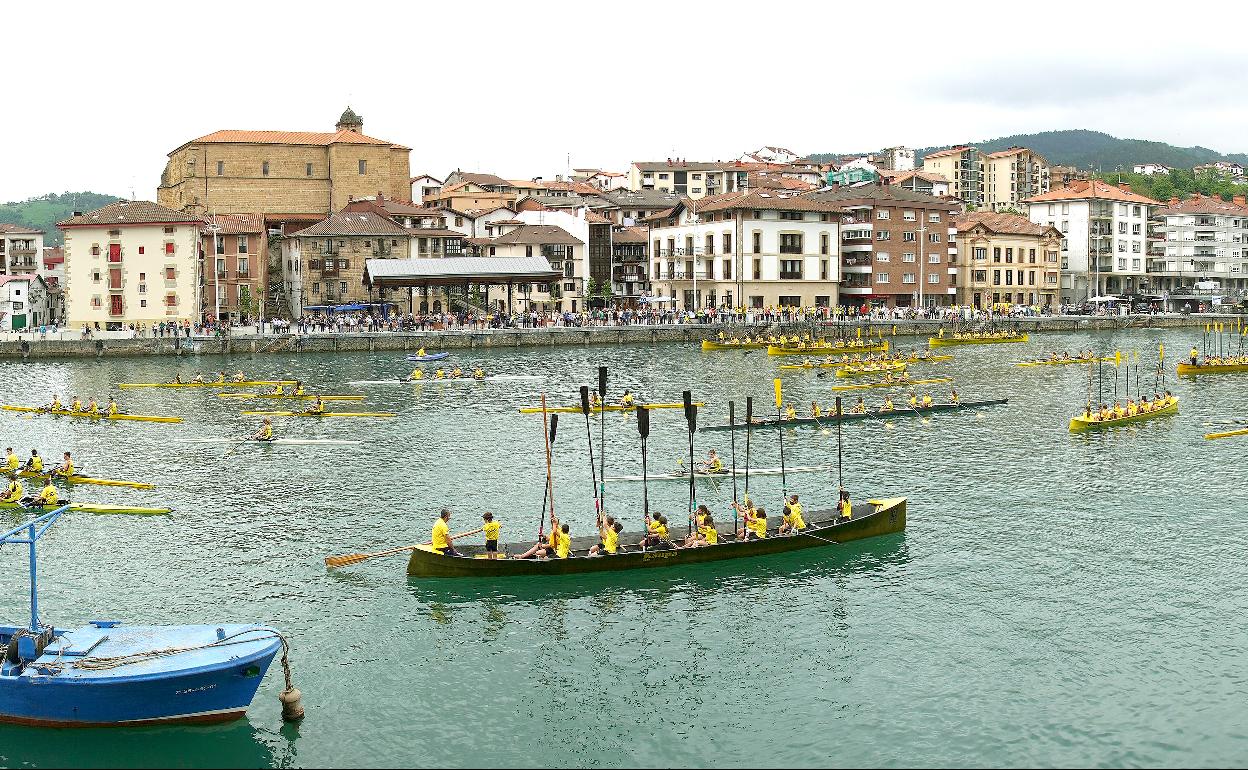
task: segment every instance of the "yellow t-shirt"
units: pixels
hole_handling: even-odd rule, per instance
[[[440,553],[449,547],[448,534],[449,536],[449,528],[445,520],[440,518],[433,524],[431,541],[432,547]]]
[[[499,534],[501,526],[500,522],[492,521],[483,525],[483,531],[486,539],[496,541],[499,539]]]
[[[784,522],[799,530],[807,528],[802,513],[802,503],[786,505],[786,511],[783,518]]]
[[[58,494],[56,488],[50,484],[49,484],[41,490],[40,499],[41,503],[45,505],[56,505],[58,502]]]
[[[9,453],[6,459],[6,466],[8,470],[17,470],[20,466],[20,460],[15,453]]]
[[[700,535],[708,542],[706,543],[713,545],[718,544],[718,532],[714,527],[704,526],[699,526],[698,530]]]
[[[561,559],[567,558],[570,552],[570,534],[559,532],[556,538],[556,556]]]
[[[751,519],[747,525],[751,532],[761,539],[766,537],[767,531],[767,526],[766,517],[755,514]]]
[[[654,519],[649,526],[651,533],[664,540],[668,538],[668,531],[665,525]]]
[[[612,528],[606,528],[603,533],[602,540],[603,544],[603,548],[607,553],[614,554],[618,548],[618,540],[619,534]]]
[[[35,456],[31,458],[30,462],[31,470],[36,471],[42,471],[44,466],[43,462],[42,457]]]
[[[6,489],[0,501],[7,503],[18,502],[24,495],[24,490],[22,484],[18,481],[14,480]]]

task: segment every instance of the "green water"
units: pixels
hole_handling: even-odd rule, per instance
[[[364,439],[359,447],[260,447],[174,443],[177,438],[232,436],[255,427],[240,404],[197,391],[127,391],[122,405],[136,412],[185,415],[184,425],[108,424],[0,413],[5,444],[55,455],[70,448],[91,473],[157,483],[155,492],[75,487],[74,500],[176,507],[173,518],[67,516],[41,544],[44,618],[66,627],[103,617],[138,623],[255,621],[273,624],[292,636],[294,674],[309,711],[302,725],[283,728],[279,714],[280,673],[271,670],[246,720],[222,727],[63,731],[0,727],[0,766],[824,765],[1244,765],[1248,742],[1243,719],[1245,582],[1239,441],[1205,442],[1206,420],[1247,412],[1241,376],[1168,383],[1181,399],[1181,414],[1102,434],[1071,436],[1065,423],[1087,392],[1085,367],[1012,367],[1051,348],[1140,349],[1142,372],[1156,355],[1156,332],[1040,335],[1027,344],[955,348],[956,362],[915,368],[914,374],[953,373],[964,399],[1008,397],[1012,402],[980,413],[845,426],[846,481],[856,497],[908,495],[910,526],[904,535],[760,560],[588,577],[490,582],[407,581],[401,556],[328,573],[323,557],[423,540],[438,507],[457,510],[452,529],[473,527],[486,507],[502,517],[504,540],[531,539],[538,525],[544,468],[539,418],[515,413],[545,389],[563,403],[605,363],[614,391],[627,386],[648,400],[676,400],[686,385],[707,402],[702,422],[724,420],[727,395],[767,404],[777,361],[760,354],[702,353],[679,346],[564,348],[456,355],[456,360],[541,378],[510,383],[352,386],[347,382],[396,376],[409,370],[400,354],[236,357],[226,363],[256,376],[296,376],[333,392],[366,392],[362,408],[399,412],[394,420],[278,421],[285,435]],[[178,367],[172,358],[0,364],[0,402],[31,404],[52,392],[106,395],[110,382],[167,380]],[[583,420],[566,414],[555,446],[556,511],[582,535],[594,522]],[[25,559],[17,548],[0,549],[0,620],[24,621]],[[682,418],[672,410],[654,414],[650,467],[666,471],[686,449]],[[635,422],[608,414],[605,437],[609,472],[639,472]],[[836,436],[800,429],[784,436],[787,463],[836,462]],[[795,401],[830,400],[833,377],[786,373],[786,391]],[[622,482],[608,487],[607,507],[637,526],[642,487]],[[654,508],[683,513],[688,488],[671,481],[649,487]],[[789,477],[810,508],[829,500],[826,474]],[[753,465],[778,465],[775,434],[754,435]],[[698,498],[722,513],[732,485],[702,483]],[[754,494],[778,508],[780,478],[751,479]],[[698,449],[730,450],[727,433],[698,435]],[[1177,331],[1164,338],[1171,355],[1187,350],[1192,338]]]

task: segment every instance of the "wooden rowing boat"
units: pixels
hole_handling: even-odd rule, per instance
[[[324,401],[361,401],[366,397],[362,395],[299,395],[263,393],[218,393],[218,398],[235,399],[269,398],[274,399],[307,400],[315,401],[318,397]]]
[[[767,352],[769,356],[813,355],[824,355],[844,353],[885,352],[889,349],[889,342],[885,340],[880,342],[872,343],[841,345],[834,344],[824,345],[767,345]]]
[[[925,416],[932,413],[959,411],[972,411],[979,408],[1009,403],[1007,399],[995,399],[991,400],[969,401],[952,404],[935,404],[931,406],[914,409],[907,407],[897,407],[890,411],[879,409],[869,410],[863,413],[846,412],[838,418],[835,414],[818,417],[800,417],[789,420],[764,420],[752,422],[751,427],[755,429],[777,427],[777,422],[784,427],[816,426],[831,425],[837,422],[859,422],[867,420],[882,420],[910,416]],[[739,421],[734,427],[727,424],[705,426],[698,429],[702,431],[744,430],[747,426]]]
[[[1248,363],[1242,364],[1216,364],[1194,365],[1187,363],[1179,363],[1177,366],[1177,374],[1185,376],[1190,376],[1248,372]]]
[[[120,413],[115,415],[99,414],[93,414],[85,412],[76,412],[68,410],[49,410],[43,407],[29,407],[9,405],[0,405],[0,409],[10,411],[61,416],[99,420],[151,422],[160,423],[182,423],[182,417],[173,417],[129,414]]]
[[[292,380],[272,380],[270,381],[214,382],[196,383],[120,383],[116,386],[124,389],[145,388],[218,388],[251,387],[285,385],[294,385],[298,381]]]
[[[684,403],[647,403],[630,405],[610,404],[603,406],[590,408],[590,413],[613,412],[633,412],[640,407],[649,410],[684,408]],[[561,406],[559,407],[547,407],[544,411],[548,413],[581,413],[583,409],[579,406]],[[518,410],[521,414],[539,414],[543,412],[542,407],[525,407]],[[697,402],[693,404],[700,407],[705,406],[705,402]]]
[[[753,350],[766,348],[769,343],[763,342],[739,342],[735,343],[727,342],[721,342],[709,340],[703,340],[701,343],[701,350],[706,351]]]
[[[801,364],[782,364],[777,367],[781,370],[821,369],[836,369],[864,365],[862,361],[838,361],[808,361]],[[932,363],[953,360],[953,355],[932,355],[922,356],[913,354],[905,357],[886,359],[882,361],[866,361],[865,365],[883,363],[904,364],[911,365],[919,363]]]
[[[389,418],[396,417],[397,413],[381,412],[305,412],[283,411],[249,410],[240,413],[244,415],[294,417],[368,417]]]
[[[635,545],[624,547],[615,555],[592,557],[586,556],[588,548],[598,541],[597,536],[573,538],[573,556],[566,559],[487,559],[481,546],[457,546],[463,557],[450,557],[439,554],[426,544],[412,549],[407,571],[408,576],[433,578],[450,577],[498,577],[562,575],[676,566],[770,555],[830,545],[903,532],[906,525],[906,498],[887,498],[854,505],[852,519],[839,521],[834,510],[812,511],[807,513],[808,528],[801,533],[790,535],[771,535],[761,540],[737,541],[734,535],[721,533],[719,545],[701,547],[641,550]],[[623,533],[620,538],[620,544],[640,542],[642,533]],[[528,544],[512,544],[503,551],[527,550]]]
[[[937,378],[915,379],[884,381],[850,385],[840,385],[831,387],[832,391],[848,391],[881,388],[897,388],[948,383],[954,380],[949,377],[939,377]]]
[[[1140,422],[1178,413],[1178,399],[1174,397],[1171,403],[1162,408],[1107,420],[1092,419],[1081,415],[1072,417],[1069,424],[1069,432],[1084,432],[1091,430],[1112,427],[1129,423]]]
[[[1082,358],[1035,360],[1017,363],[1016,366],[1021,367],[1030,367],[1054,365],[1061,365],[1084,364],[1103,362],[1111,362],[1116,359],[1112,357]]]
[[[775,476],[785,474],[824,472],[835,470],[836,465],[825,464],[810,466],[789,466],[783,469],[778,467],[749,469],[749,476]],[[618,482],[688,480],[689,474],[682,469],[674,472],[643,475],[632,475],[604,478],[604,482]],[[731,468],[725,467],[722,471],[715,472],[700,470],[696,471],[694,477],[700,479],[730,479],[734,476]],[[736,477],[742,477],[746,475],[746,468],[737,468]]]
[[[929,337],[929,347],[941,347],[963,345],[1019,343],[1029,341],[1029,334],[1025,334],[1002,337]]]

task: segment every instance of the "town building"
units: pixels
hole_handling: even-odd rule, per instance
[[[903,147],[890,147],[882,150],[877,154],[873,156],[877,168],[882,171],[902,172],[915,170],[916,153],[914,149]]]
[[[801,160],[802,156],[786,148],[771,146],[765,146],[752,152],[743,153],[738,160],[744,163],[783,164],[792,164]]]
[[[40,275],[33,273],[9,273],[0,275],[0,331],[12,331],[16,332],[37,330],[57,322],[50,305],[50,294],[46,283]]]
[[[852,306],[869,305],[881,307],[947,306],[955,303],[957,294],[958,254],[953,217],[961,211],[956,202],[890,185],[868,184],[851,187],[839,187],[808,194],[814,202],[840,207],[841,303]]]
[[[200,308],[199,254],[202,219],[196,215],[174,210],[153,202],[121,200],[85,214],[78,212],[56,224],[64,233],[65,263],[65,324],[74,327],[85,325],[104,330],[119,330],[132,324],[149,326],[163,322],[187,323],[198,320]]]
[[[585,242],[562,227],[552,224],[522,224],[513,227],[490,242],[481,256],[498,257],[541,257],[546,259],[551,269],[560,272],[562,279],[554,282],[520,286],[519,291],[527,308],[577,312],[587,309],[584,287],[586,275]]]
[[[489,174],[457,172],[451,173],[441,188],[434,194],[423,199],[422,203],[427,206],[440,207],[461,211],[480,209],[489,209],[515,204],[518,193],[511,182]]]
[[[1059,302],[1061,232],[1054,227],[1034,223],[1026,217],[1017,214],[977,211],[956,216],[952,222],[957,231],[958,269],[956,305],[1000,309],[1002,305],[1053,306]]]
[[[649,232],[646,227],[638,226],[614,227],[611,234],[612,262],[612,289],[616,305],[623,307],[636,307],[643,297],[650,297],[651,287],[647,274],[649,261],[648,256]]]
[[[40,262],[44,247],[44,231],[19,225],[0,223],[0,274],[15,274],[36,272],[41,267]]]
[[[256,213],[207,216],[203,236],[199,269],[201,278],[201,300],[200,317],[206,320],[237,321],[264,317],[264,305],[267,295],[268,244],[263,217]]]
[[[1115,186],[1100,180],[1080,181],[1025,200],[1032,222],[1057,228],[1063,235],[1060,259],[1060,295],[1062,303],[1079,303],[1099,296],[1143,293],[1149,290],[1146,244],[1148,220],[1159,202],[1132,191],[1128,183]]]
[[[1211,163],[1201,164],[1193,167],[1193,174],[1197,176],[1204,174],[1210,174],[1217,177],[1225,177],[1236,183],[1245,183],[1245,174],[1243,165],[1237,163],[1224,161],[1216,161]]]
[[[43,250],[42,267],[37,273],[43,278],[49,294],[48,303],[49,322],[58,323],[65,318],[64,290],[65,272],[65,251],[63,246],[53,247],[45,246]]]
[[[267,223],[290,232],[340,210],[353,198],[371,195],[379,189],[396,198],[407,198],[412,189],[409,161],[410,148],[363,134],[363,120],[349,108],[341,116],[333,132],[220,130],[184,143],[170,153],[158,191],[158,202],[167,208],[197,214],[264,214]]]
[[[969,206],[979,208],[984,205],[983,192],[984,162],[978,149],[967,145],[963,145],[931,153],[923,158],[922,170],[928,173],[941,175],[950,182],[949,194],[963,201]]]
[[[465,238],[475,235],[476,218],[470,214],[447,209],[421,206],[409,201],[401,201],[386,197],[380,192],[374,197],[354,200],[344,207],[343,212],[371,212],[387,219],[404,228],[413,242],[410,246],[410,254],[414,257],[432,257],[459,256],[463,251]]]
[[[628,177],[626,173],[616,172],[600,169],[573,169],[572,181],[587,184],[605,192],[617,190],[626,190],[628,185]]]
[[[432,202],[436,199],[443,185],[442,181],[426,174],[417,176],[411,178],[411,186],[410,199],[415,203],[423,205],[426,201]]]
[[[792,194],[763,190],[747,190],[694,200],[686,198],[671,210],[650,219],[651,302],[668,303],[677,308],[796,307],[830,306],[838,303],[840,204],[813,199],[813,193]]]
[[[612,202],[614,206],[613,210],[600,212],[611,217],[616,224],[624,226],[642,225],[647,218],[661,212],[672,208],[680,201],[681,197],[673,193],[655,190],[616,190],[604,194],[604,198]]]
[[[411,256],[409,231],[388,218],[371,211],[341,211],[282,240],[283,284],[282,295],[296,318],[310,311],[322,310],[336,305],[366,304],[372,301],[363,283],[365,261],[369,259],[405,259]]]
[[[843,165],[826,173],[825,181],[827,186],[849,186],[867,183],[877,183],[880,179],[880,173],[868,162],[863,162]]]
[[[918,170],[900,172],[880,171],[881,177],[890,185],[936,197],[945,197],[950,195],[950,181],[941,175]]]
[[[1055,189],[1065,186],[1069,186],[1074,182],[1091,180],[1093,175],[1090,169],[1081,169],[1075,166],[1063,165],[1059,165],[1050,167],[1050,189]]]
[[[1241,298],[1248,292],[1248,199],[1238,195],[1228,202],[1216,196],[1194,195],[1184,200],[1172,198],[1153,213],[1148,243],[1148,270],[1150,287],[1154,294],[1161,294],[1175,310],[1186,306],[1194,310],[1199,302],[1209,303],[1213,294]]]
[[[1153,163],[1144,163],[1133,165],[1133,173],[1137,174],[1150,176],[1159,175],[1164,175],[1169,174],[1172,168],[1163,164]]]
[[[981,197],[983,208],[993,211],[1012,210],[1021,211],[1023,200],[1048,192],[1050,188],[1050,173],[1048,161],[1041,155],[1023,147],[1011,147],[998,152],[982,154],[983,168]]]
[[[765,166],[741,162],[699,162],[680,159],[669,159],[658,162],[634,162],[629,169],[629,190],[658,191],[695,200],[705,197],[746,189],[748,185],[748,173],[752,170],[759,170]]]

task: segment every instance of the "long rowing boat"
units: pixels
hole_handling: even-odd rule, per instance
[[[1114,361],[1115,357],[1109,357],[1079,358],[1055,359],[1044,359],[1016,363],[1017,367],[1032,367],[1041,366],[1060,365],[1083,364]]]
[[[801,364],[782,364],[777,367],[781,370],[794,370],[822,368],[827,369],[837,369],[855,366],[886,363],[899,364],[933,363],[953,360],[953,355],[926,355],[912,354],[908,356],[869,361],[844,361],[840,360],[828,361],[807,361]]]
[[[359,445],[363,442],[359,440],[311,439],[296,439],[282,438],[267,440],[240,438],[198,438],[196,439],[177,439],[176,443],[201,444],[252,444],[268,446],[277,445],[301,446],[320,445],[332,445],[336,446]]]
[[[170,514],[173,510],[169,508],[140,507],[79,503],[69,503],[68,507],[70,511],[89,513],[97,515],[140,515],[149,516]],[[39,512],[48,512],[67,504],[61,503],[55,506],[44,506],[40,505],[26,506],[19,503],[6,503],[0,502],[0,509],[9,510],[21,509]]]
[[[219,398],[247,399],[260,398],[303,400],[315,400],[319,398],[324,401],[360,401],[364,399],[365,395],[302,395],[263,393],[218,393]]]
[[[700,347],[704,351],[753,350],[767,348],[768,342],[720,342],[709,340],[703,340]]]
[[[807,466],[792,466],[782,469],[778,467],[764,468],[751,468],[748,473],[752,476],[776,476],[784,474],[822,472],[834,470],[837,466],[830,464]],[[631,475],[603,478],[607,482],[616,482],[689,480],[689,474],[682,469],[675,472],[643,475]],[[706,479],[732,478],[734,474],[730,467],[717,472],[698,470],[694,473],[695,478]],[[735,475],[739,477],[744,476],[747,471],[743,468],[738,468]]]
[[[890,411],[876,409],[861,413],[846,412],[839,417],[832,415],[777,420],[773,419],[753,422],[750,427],[757,429],[780,426],[790,427],[831,424],[838,422],[857,422],[871,419],[882,420],[906,416],[924,416],[931,413],[958,411],[969,411],[984,407],[1008,403],[1008,399],[996,399],[992,400],[968,401],[955,404],[935,404],[931,406],[914,409],[907,407],[897,407]],[[720,431],[733,429],[740,430],[747,428],[746,424],[739,422],[732,426],[725,424],[700,427],[699,431]]]
[[[902,532],[906,525],[906,497],[873,500],[853,506],[853,516],[847,520],[838,518],[834,510],[810,511],[806,516],[809,526],[799,534],[771,535],[761,540],[737,540],[734,535],[720,534],[720,543],[714,546],[642,550],[632,545],[622,547],[617,554],[592,557],[586,555],[589,547],[598,542],[598,536],[573,538],[572,557],[565,559],[544,559],[486,558],[482,546],[457,546],[463,557],[443,556],[427,545],[415,546],[409,558],[407,575],[418,577],[500,577],[574,574],[675,566],[768,555],[831,545]],[[620,536],[621,544],[639,541],[643,535],[625,533]],[[504,548],[504,552],[527,549],[527,544],[515,544]]]
[[[767,346],[767,352],[769,356],[813,355],[822,355],[842,353],[886,352],[889,348],[889,342],[885,340],[880,342],[872,343],[841,345],[832,344],[779,345],[773,344]]]
[[[103,413],[95,414],[80,411],[76,412],[68,410],[49,410],[43,407],[31,407],[8,405],[0,405],[0,409],[10,411],[43,414],[100,420],[149,422],[164,423],[182,423],[182,417],[174,417],[127,414],[122,413],[109,415]]]
[[[590,407],[590,413],[611,412],[633,412],[640,408],[649,410],[683,408],[684,403],[647,403],[630,405],[612,404]],[[581,413],[583,409],[579,406],[561,406],[559,407],[547,407],[544,411],[548,413]],[[543,412],[542,407],[526,407],[518,409],[521,414],[539,414]],[[697,402],[693,404],[700,407],[706,404],[703,402]]]
[[[1216,432],[1205,434],[1203,438],[1211,440],[1248,435],[1248,428],[1244,428],[1235,430],[1220,432]]]
[[[396,417],[397,413],[383,412],[306,412],[284,411],[253,410],[240,412],[244,415],[295,417],[372,417],[389,418]]]
[[[831,387],[832,391],[848,391],[878,388],[897,388],[953,382],[953,378],[947,377],[938,377],[936,378],[895,380],[849,385],[840,385]]]
[[[1111,427],[1129,423],[1141,422],[1159,417],[1178,413],[1178,398],[1173,398],[1172,402],[1161,408],[1126,416],[1112,418],[1107,420],[1094,419],[1090,416],[1079,415],[1071,418],[1069,425],[1070,432],[1084,432],[1090,430]]]
[[[71,485],[78,484],[123,487],[138,489],[154,489],[155,485],[148,483],[96,478],[79,474],[74,474],[67,476],[53,473],[53,480],[61,481]],[[49,474],[49,470],[39,471],[24,470],[19,472],[19,476],[25,478],[42,478]]]
[[[231,382],[177,383],[120,383],[116,386],[123,389],[146,388],[218,388],[251,387],[285,385],[297,384],[295,380],[253,381]]]
[[[381,385],[420,384],[431,383],[444,384],[457,383],[510,382],[534,381],[542,379],[536,375],[492,375],[480,379],[469,376],[455,378],[447,377],[443,378],[427,377],[419,379],[412,379],[408,377],[399,377],[383,380],[361,380],[351,381],[347,383],[354,386]]]
[[[1226,364],[1205,364],[1193,365],[1189,363],[1179,363],[1177,366],[1177,374],[1185,376],[1193,376],[1211,374],[1218,374],[1248,372],[1248,363]]]
[[[1017,343],[1026,342],[1030,339],[1027,333],[997,337],[961,337],[957,336],[943,337],[929,337],[929,347],[941,347],[963,345],[990,344]]]
[[[881,374],[900,371],[905,371],[907,367],[907,363],[903,362],[887,363],[882,364],[878,363],[861,366],[853,366],[836,369],[835,376],[839,378],[851,377],[875,374]]]

